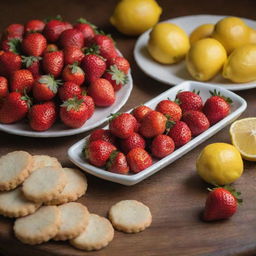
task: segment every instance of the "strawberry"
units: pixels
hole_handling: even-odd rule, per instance
[[[8,95],[8,82],[6,78],[2,76],[0,76],[0,100]]]
[[[192,110],[201,111],[203,106],[203,102],[201,97],[199,96],[199,92],[197,93],[189,91],[181,91],[183,92],[179,92],[176,96],[176,100],[180,106],[181,110],[182,108],[183,113],[189,110]]]
[[[43,30],[45,26],[45,23],[44,22],[40,20],[34,19],[35,20],[31,20],[26,23],[25,28],[25,32],[29,33],[40,32],[40,34]]]
[[[87,54],[89,55],[85,55],[81,62],[81,67],[85,73],[85,75],[86,81],[90,83],[101,77],[104,73],[106,69],[106,64],[104,60],[99,56],[94,54]]]
[[[125,139],[132,135],[136,126],[137,121],[136,120],[133,115],[132,115],[128,113],[116,113],[118,114],[113,114],[109,122],[109,128],[112,134],[119,138],[124,139]]]
[[[81,96],[80,94],[78,97],[80,100],[80,98],[83,99],[84,103],[87,105],[88,109],[88,119],[91,118],[91,117],[94,113],[95,109],[95,105],[94,101],[92,97],[85,94],[84,93],[83,91]]]
[[[109,81],[112,85],[114,89],[114,91],[118,91],[119,90],[128,82],[128,78],[126,74],[120,70],[114,65],[111,65],[107,71],[103,74],[103,77]]]
[[[242,202],[242,199],[237,198],[242,194],[240,192],[236,192],[232,187],[228,186],[223,186],[225,187],[218,187],[213,189],[209,189],[210,193],[208,195],[206,200],[204,213],[203,218],[206,221],[212,221],[216,220],[227,219],[234,215],[237,210],[237,208],[238,204]]]
[[[63,21],[63,22],[65,29],[64,31],[69,29],[73,29],[73,25],[71,23]]]
[[[75,83],[71,82],[66,82],[59,88],[58,92],[59,98],[63,101],[65,101],[76,96],[78,96],[82,94],[82,90],[80,86]]]
[[[226,98],[225,96],[220,95],[220,92],[217,92],[216,89],[212,92],[210,92],[212,96],[211,97],[207,99],[203,108],[203,111],[210,123],[212,125],[216,123],[226,117],[230,112],[230,104],[232,104],[232,100],[230,98]]]
[[[52,76],[48,75],[42,75],[44,76],[40,76],[35,82],[33,88],[33,95],[36,100],[41,101],[48,101],[52,99],[56,95],[58,90],[58,86],[60,85],[60,81],[58,80],[54,80],[54,78]]]
[[[65,65],[70,64],[76,63],[74,62],[80,63],[83,58],[84,58],[84,54],[80,48],[74,47],[67,47],[63,50],[64,52],[64,61]]]
[[[180,120],[182,115],[182,111],[178,104],[176,102],[172,101],[169,99],[165,100],[160,101],[156,107],[156,111],[160,112],[165,115],[169,116],[172,121],[176,122]]]
[[[82,126],[87,121],[88,117],[88,108],[81,98],[80,100],[76,97],[72,98],[70,98],[64,102],[61,106],[60,113],[60,117],[63,123],[69,127],[74,128],[78,128]]]
[[[55,19],[50,21],[45,25],[43,32],[43,35],[46,37],[47,41],[52,43],[56,42],[59,38],[62,32],[66,30],[67,28],[67,24],[59,20]]]
[[[55,78],[59,76],[60,76],[61,73],[64,65],[64,56],[62,51],[54,51],[56,52],[51,52],[45,53],[42,62],[43,68],[45,72],[45,73],[53,75]]]
[[[14,71],[11,77],[10,82],[10,91],[16,91],[21,93],[22,95],[25,91],[26,93],[30,92],[33,86],[34,80],[32,73],[29,70],[25,69],[19,69],[21,70]]]
[[[119,142],[121,150],[126,154],[131,150],[134,148],[141,148],[145,149],[146,145],[146,143],[144,139],[143,139],[141,135],[135,132],[133,132],[129,137],[125,139],[121,139]]]
[[[166,135],[161,134],[154,137],[154,138],[151,145],[151,151],[153,156],[160,159],[170,154],[174,151],[175,147],[174,140],[173,142],[172,138]]]
[[[207,130],[210,126],[209,120],[207,118],[202,112],[193,110],[191,110],[186,112],[185,112],[182,118],[183,121],[187,124],[191,131],[192,135],[192,136],[196,136]]]
[[[71,65],[67,65],[63,70],[62,75],[63,80],[75,83],[80,86],[81,85],[83,84],[85,78],[84,71],[79,67],[77,62],[75,62],[75,63]]]
[[[97,129],[93,131],[90,135],[89,139],[89,143],[93,142],[91,141],[102,140],[108,142],[114,145],[115,145],[116,141],[116,137],[110,132],[110,130],[101,129]]]
[[[116,150],[111,153],[109,158],[106,164],[106,169],[111,172],[121,174],[127,174],[129,171],[129,166],[128,166],[126,158],[124,154]]]
[[[12,52],[4,52],[4,53],[0,55],[0,75],[3,76],[8,77],[15,71],[20,69],[22,65],[22,60],[20,56]]]
[[[152,111],[152,109],[147,106],[143,105],[142,105],[140,106],[139,106],[134,109],[133,109],[132,113],[139,123],[140,122],[141,122],[146,115]]]
[[[29,34],[23,39],[22,44],[22,48],[25,54],[29,55],[30,56],[41,56],[43,53],[47,45],[47,43],[46,39],[42,34],[38,33],[32,33],[30,34]]]
[[[176,148],[180,147],[184,145],[190,141],[192,136],[191,131],[186,123],[182,121],[177,121],[171,128],[168,134],[173,140]]]
[[[151,157],[148,153],[148,152],[141,148],[133,148],[127,155],[127,161],[130,168],[132,172],[137,173],[147,168],[153,164],[152,158]]]
[[[2,41],[1,44],[2,50],[6,51],[7,53],[8,51],[18,54],[22,53],[21,52],[21,39],[19,38],[13,38],[11,39],[7,39]]]
[[[64,48],[69,47],[73,47],[82,48],[84,45],[84,38],[83,33],[76,29],[68,29],[61,33],[61,34],[59,38],[59,42],[61,47]]]
[[[111,154],[115,149],[116,151],[116,147],[110,143],[102,140],[97,140],[88,144],[85,149],[85,158],[92,164],[96,166],[101,167],[105,165]]]
[[[82,32],[85,40],[85,44],[88,40],[89,42],[95,35],[94,29],[96,29],[96,26],[95,26],[86,20],[82,18],[81,18],[76,21],[78,22],[74,27],[74,28],[80,30],[78,31]]]
[[[105,80],[107,79],[100,78],[92,82],[88,88],[88,95],[92,97],[96,106],[104,107],[112,105],[115,101],[115,93],[113,88],[109,81]]]
[[[18,38],[22,39],[24,31],[24,26],[21,24],[12,24],[10,25],[5,29],[3,37],[6,39]]]
[[[166,128],[167,118],[161,113],[157,111],[152,111],[146,115],[143,119],[140,127],[139,132],[143,137],[150,138],[154,137],[158,135],[163,134]]]
[[[59,50],[57,45],[53,44],[48,44],[45,49],[44,52],[44,54],[50,52],[54,52]]]
[[[34,105],[30,108],[28,116],[29,120],[29,124],[32,129],[36,131],[44,131],[50,128],[54,123],[57,117],[57,112],[55,104],[53,101],[48,101],[41,104],[38,104]]]
[[[126,74],[128,74],[130,68],[130,64],[129,64],[128,60],[121,56],[118,56],[114,58],[109,61],[110,65],[114,65],[117,66],[118,69],[122,71]]]
[[[40,60],[42,59],[41,57],[29,56],[22,56],[22,62],[25,66],[27,70],[28,69],[32,74],[34,78],[35,79],[36,79],[41,75],[40,68]]]
[[[24,118],[28,112],[31,102],[29,97],[23,95],[18,92],[11,92],[6,97],[0,110],[0,123],[3,123],[7,124],[16,122]]]

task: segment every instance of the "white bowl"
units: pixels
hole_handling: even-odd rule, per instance
[[[89,137],[89,136],[79,141],[69,148],[68,153],[69,159],[76,165],[86,172],[103,179],[118,183],[125,185],[133,185],[141,181],[155,173],[176,160],[209,138],[239,117],[246,108],[247,104],[245,100],[236,94],[223,88],[208,84],[191,81],[186,81],[168,90],[144,104],[154,109],[161,100],[169,98],[174,100],[177,93],[181,90],[187,90],[191,91],[195,89],[196,91],[200,90],[200,95],[204,101],[211,96],[210,95],[209,91],[216,89],[223,95],[232,99],[233,103],[231,109],[231,113],[226,117],[201,134],[195,137],[189,142],[161,160],[154,159],[153,165],[146,169],[136,174],[123,175],[109,172],[103,169],[93,166],[84,159],[82,152],[85,145]],[[106,125],[105,129],[109,127]],[[131,110],[127,112],[133,111]]]

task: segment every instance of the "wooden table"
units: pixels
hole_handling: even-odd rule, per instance
[[[52,242],[36,246],[23,245],[14,238],[12,227],[13,220],[0,217],[0,252],[7,256],[94,255],[114,256],[119,255],[130,256],[197,255],[214,255],[218,256],[227,255],[256,255],[256,172],[254,163],[245,162],[245,171],[242,177],[235,183],[235,187],[242,192],[244,200],[243,206],[239,208],[238,213],[230,220],[213,223],[205,223],[199,220],[199,216],[203,208],[207,193],[207,185],[195,174],[195,160],[199,153],[207,144],[215,142],[230,142],[228,127],[177,161],[141,183],[131,187],[127,187],[98,179],[87,174],[89,186],[87,194],[80,201],[89,207],[89,211],[105,216],[110,206],[121,199],[136,199],[142,201],[150,207],[153,215],[153,222],[150,228],[139,234],[129,235],[119,232],[115,232],[115,238],[109,246],[101,251],[86,253],[72,248],[68,243]],[[21,23],[33,18],[43,18],[60,14],[69,21],[73,22],[78,18],[83,16],[100,27],[111,33],[116,41],[118,47],[131,63],[134,82],[134,88],[130,98],[122,110],[127,110],[148,100],[169,88],[168,86],[155,81],[143,74],[134,61],[133,56],[133,50],[136,38],[123,36],[115,31],[110,25],[108,20],[117,1],[111,0],[104,1],[76,0],[32,1],[7,0],[9,1],[0,1],[0,30],[12,22]],[[198,14],[215,14],[239,16],[255,19],[256,1],[252,0],[220,0],[210,1],[200,0],[196,1],[182,0],[177,1],[159,0],[159,4],[163,7],[162,20],[179,16]],[[21,137],[0,133],[0,156],[12,150],[26,150],[33,154],[46,154],[58,157],[64,166],[72,166],[67,157],[67,149],[76,141],[82,138],[87,134],[61,138],[40,139]],[[242,117],[255,116],[256,102],[256,90],[252,90],[237,92],[248,101],[248,108]]]

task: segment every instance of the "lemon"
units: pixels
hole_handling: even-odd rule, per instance
[[[225,143],[213,143],[206,146],[200,154],[197,160],[196,164],[197,172],[202,179],[211,184],[216,185],[224,185],[229,184],[233,182],[241,176],[243,172],[243,162],[240,154],[238,150],[232,145]]]
[[[256,30],[249,27],[249,42],[252,43],[256,43]]]
[[[174,24],[170,23],[160,23],[155,25],[150,33],[149,39],[148,41],[147,48],[151,56],[157,61],[163,64],[172,64],[177,62],[184,58],[190,46],[188,36],[185,31],[178,26]]]
[[[194,79],[201,81],[206,81],[210,79],[216,75],[221,69],[226,60],[227,56],[226,52],[224,48],[217,40],[210,38],[205,38],[207,39],[202,39],[194,43],[191,47],[186,57],[186,65],[189,72]]]
[[[110,19],[111,24],[117,28],[121,33],[128,35],[139,35],[153,26],[157,23],[162,12],[162,10],[155,0],[121,0],[116,6],[113,14]]]
[[[249,28],[240,18],[234,17],[227,17],[222,19],[217,23],[216,24],[214,30],[212,34],[212,37],[218,40],[225,48],[228,54],[230,54],[234,49],[243,45],[249,42]]]
[[[250,82],[251,81],[256,80],[256,44],[249,44],[242,46],[234,50],[230,56],[228,58],[224,66],[223,71],[223,77],[227,78],[236,83]]]
[[[204,38],[210,37],[214,29],[214,24],[203,24],[194,29],[190,35],[190,44],[192,44],[197,41]]]

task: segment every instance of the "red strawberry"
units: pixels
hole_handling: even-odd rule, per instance
[[[89,143],[93,142],[91,141],[102,140],[108,142],[114,145],[115,145],[116,141],[116,137],[110,132],[110,130],[101,129],[97,129],[93,131],[90,135],[89,139]]]
[[[52,76],[48,75],[42,75],[44,76],[40,76],[35,82],[33,88],[33,95],[36,100],[41,101],[48,101],[52,99],[57,93],[60,82],[59,80],[54,80],[54,78]]]
[[[76,29],[69,29],[62,32],[61,36],[60,34],[59,42],[61,47],[64,48],[69,47],[73,47],[82,48],[84,45],[84,38],[83,33]]]
[[[63,50],[64,52],[64,61],[65,65],[70,64],[72,64],[76,62],[80,63],[83,58],[84,58],[84,54],[80,48],[74,47],[67,47]]]
[[[130,64],[129,64],[128,60],[121,56],[118,56],[114,58],[109,61],[110,65],[114,65],[117,66],[118,69],[122,71],[126,74],[128,74],[130,68]]]
[[[89,55],[85,55],[81,62],[81,67],[85,73],[86,82],[87,80],[89,83],[94,81],[99,78],[103,75],[106,69],[106,64],[104,60],[99,56],[94,54],[87,54]]]
[[[43,34],[46,38],[48,42],[52,42],[53,43],[57,41],[62,32],[66,30],[67,28],[67,24],[59,20],[50,20],[45,26],[43,32]]]
[[[85,149],[85,156],[88,161],[92,164],[96,166],[101,167],[105,165],[111,154],[115,149],[116,151],[116,147],[110,143],[102,140],[98,140],[90,143],[89,143]]]
[[[133,148],[127,155],[127,161],[130,168],[132,172],[137,173],[147,168],[153,164],[152,158],[151,157],[144,149],[140,148]]]
[[[122,114],[116,113],[118,114],[113,114],[111,119],[110,120],[109,124],[109,128],[112,134],[118,137],[118,138],[125,139],[132,135],[136,126],[137,121],[136,120],[133,115],[132,115],[128,113],[120,113]]]
[[[0,55],[0,75],[3,76],[8,77],[15,71],[20,69],[22,65],[22,60],[20,56],[12,52],[4,52],[4,53]]]
[[[74,128],[78,128],[84,125],[88,118],[88,108],[81,98],[80,100],[76,97],[72,98],[70,98],[64,102],[61,106],[60,113],[60,117],[63,123],[69,127]]]
[[[192,135],[192,136],[196,136],[207,130],[210,126],[209,120],[207,118],[202,112],[193,110],[191,110],[186,112],[185,112],[182,118],[183,121],[187,124],[191,131]]]
[[[166,128],[167,118],[161,113],[157,111],[152,111],[146,115],[143,119],[141,123],[141,125],[139,131],[142,136],[147,138],[151,138],[164,133],[164,132]]]
[[[16,122],[24,118],[26,115],[29,109],[31,103],[29,97],[22,95],[18,92],[11,92],[6,97],[0,110],[0,123],[4,123],[7,124]]]
[[[14,71],[11,77],[10,82],[10,90],[19,92],[22,94],[25,92],[30,92],[33,86],[34,80],[32,73],[28,70],[26,69],[22,69],[20,70]]]
[[[55,104],[53,101],[49,101],[41,104],[37,104],[32,106],[29,112],[28,116],[29,120],[29,124],[32,129],[36,131],[44,131],[50,128],[54,123],[57,117],[57,112]]]
[[[26,23],[25,28],[25,32],[29,33],[34,32],[32,33],[37,32],[42,32],[45,26],[45,23],[44,22],[40,20],[34,19],[35,20],[31,20]]]
[[[172,101],[169,99],[165,100],[160,101],[156,107],[156,111],[160,112],[165,115],[167,115],[171,118],[170,119],[176,122],[180,120],[182,115],[182,111],[178,104],[173,101]]]
[[[80,18],[79,20],[78,18],[78,23],[73,27],[75,28],[82,32],[85,40],[85,44],[88,40],[89,42],[95,35],[94,28],[96,28],[96,27],[86,20],[82,18]]]
[[[197,93],[189,91],[181,91],[183,92],[179,92],[176,96],[176,100],[178,103],[183,112],[183,113],[189,110],[194,110],[201,111],[203,104],[202,98],[199,95],[199,91],[197,95]]]
[[[118,91],[119,90],[128,82],[128,78],[126,74],[120,70],[114,65],[113,66],[109,66],[111,67],[104,73],[103,77],[109,81],[112,85],[114,89],[114,91]]]
[[[45,72],[45,73],[53,75],[55,78],[59,76],[60,76],[61,73],[64,65],[64,56],[62,51],[54,51],[56,52],[51,52],[45,53],[42,62],[43,68]]]
[[[58,92],[59,98],[63,101],[65,101],[76,96],[78,96],[82,94],[82,90],[80,86],[75,83],[71,82],[66,82],[59,88]]]
[[[226,187],[219,187],[212,189],[208,195],[205,205],[205,208],[203,218],[206,221],[211,221],[223,219],[227,219],[234,215],[237,210],[237,205],[243,201],[237,197],[240,196],[241,192],[236,192],[233,188],[225,186]]]
[[[173,142],[172,138],[166,135],[160,134],[161,135],[157,135],[153,140],[151,146],[151,151],[153,156],[161,159],[170,154],[174,151],[175,147],[174,140]]]
[[[127,174],[129,171],[129,166],[128,166],[126,158],[124,154],[116,150],[112,152],[106,164],[106,169],[111,172],[121,174]]]
[[[73,29],[73,27],[71,23],[63,21],[65,29],[65,30],[72,29]]]
[[[92,117],[91,116],[94,114],[95,108],[95,104],[93,98],[87,95],[82,92],[82,95],[78,96],[79,100],[81,98],[87,106],[88,108],[88,119]]]
[[[5,30],[4,33],[4,37],[5,39],[20,38],[20,40],[23,36],[24,30],[24,26],[21,24],[13,24],[9,25]]]
[[[100,78],[91,83],[88,89],[88,93],[93,99],[96,106],[104,107],[112,105],[115,101],[115,93],[113,88],[109,81],[105,80],[107,79]]]
[[[140,122],[141,122],[146,115],[152,111],[153,111],[152,109],[147,106],[143,105],[139,106],[134,109],[133,109],[132,113],[139,123]]]
[[[8,82],[6,78],[1,76],[0,77],[0,99],[6,97],[8,94]]]
[[[192,136],[191,131],[185,122],[181,121],[178,121],[172,126],[168,134],[173,140],[176,148],[180,147],[184,145],[190,141]]]
[[[41,57],[29,56],[22,56],[22,62],[25,66],[32,74],[35,80],[37,78],[41,75],[40,68],[40,60],[42,59]]]
[[[48,44],[45,49],[44,54],[49,52],[53,52],[58,51],[58,49],[57,45],[53,44]]]
[[[128,138],[120,140],[119,142],[121,150],[126,154],[134,148],[141,148],[145,149],[146,145],[146,143],[142,136],[135,132],[128,137]]]
[[[8,51],[18,54],[22,53],[21,52],[21,39],[19,38],[13,38],[11,39],[7,39],[2,41],[1,44],[2,50],[6,51],[7,53]]]
[[[211,97],[207,99],[203,108],[203,111],[210,123],[212,125],[216,123],[226,117],[230,112],[230,105],[232,102],[232,100],[223,96],[220,95],[220,92],[218,92],[215,90],[212,92],[210,92],[212,96]]]
[[[71,65],[67,65],[63,70],[62,75],[63,80],[75,83],[80,86],[81,85],[83,84],[85,78],[84,71],[77,65],[79,64],[75,62],[75,63]]]
[[[23,39],[22,44],[22,48],[25,54],[29,55],[30,56],[41,56],[43,53],[47,45],[47,43],[46,39],[42,34],[38,33],[32,33],[30,34],[29,34]]]

